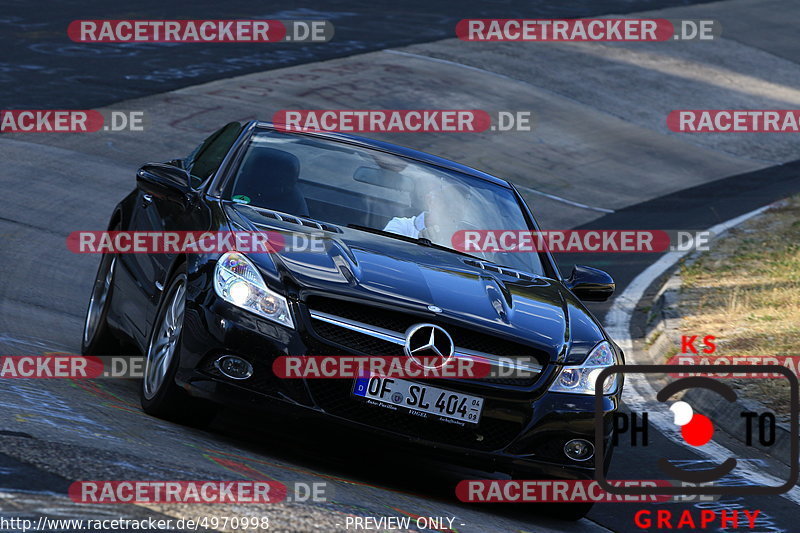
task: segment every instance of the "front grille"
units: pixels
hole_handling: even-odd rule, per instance
[[[331,414],[389,431],[438,443],[454,445],[482,451],[492,451],[504,448],[522,431],[522,415],[519,416],[520,421],[516,422],[494,418],[484,415],[477,427],[463,427],[434,420],[421,419],[407,414],[368,404],[351,396],[353,380],[309,380],[309,386],[318,404]],[[492,401],[485,400],[484,413],[492,407]]]
[[[311,296],[306,303],[312,312],[321,312],[392,332],[402,336],[409,327],[422,321],[437,324],[436,320],[364,304],[318,296]],[[451,336],[454,343],[458,348],[504,357],[534,357],[542,365],[547,363],[547,355],[523,344],[480,333],[470,329],[449,324],[439,323]],[[327,341],[359,354],[387,356],[402,356],[404,352],[401,345],[341,326],[312,318],[312,326],[315,333]],[[483,378],[478,381],[495,384],[526,387],[535,383],[540,375],[535,375],[528,377],[511,377]]]
[[[405,413],[369,404],[352,396],[353,380],[307,380],[307,385],[318,405],[331,414],[410,437],[482,451],[493,451],[505,448],[520,434],[529,415],[502,402],[486,398],[482,418],[478,426],[460,426],[430,419],[423,419]],[[370,355],[401,356],[404,350],[399,344],[321,320],[312,318],[313,332],[326,342],[310,339],[307,343],[309,355],[342,355],[343,348],[349,352]],[[382,330],[394,332],[402,336],[408,327],[419,322],[437,323],[427,318],[357,303],[313,295],[306,300],[309,311],[325,313]],[[532,348],[447,324],[439,324],[448,331],[459,348],[501,355],[531,355]],[[487,378],[480,381],[530,387],[539,376],[528,378]],[[492,411],[502,412],[502,417],[494,417]]]
[[[438,322],[428,318],[368,305],[318,296],[308,298],[307,304],[310,310],[327,313],[403,334],[411,326],[420,322],[428,322],[442,326],[449,333],[457,347],[499,356],[510,357],[518,357],[523,356],[536,358],[540,364],[546,364],[548,357],[540,351],[526,345],[501,338],[481,333],[468,328]],[[315,332],[320,323],[316,320],[314,324]]]
[[[331,342],[338,344],[365,355],[394,356],[400,357],[404,355],[403,347],[397,344],[380,339],[326,322],[314,320],[314,330],[319,336]],[[526,386],[535,382],[538,376],[527,378],[503,377],[483,377],[478,381],[500,385]]]
[[[379,339],[375,337],[325,322],[315,320],[313,326],[316,333],[321,337],[329,341],[343,346],[349,349],[365,355],[388,356],[404,356],[403,347],[397,344]]]

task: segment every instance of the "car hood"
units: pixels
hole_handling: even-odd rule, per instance
[[[551,362],[581,362],[593,346],[604,339],[603,332],[592,316],[560,281],[544,277],[528,276],[524,279],[483,269],[462,255],[345,227],[323,232],[265,216],[263,211],[249,206],[229,204],[224,207],[234,229],[253,231],[289,231],[285,239],[296,239],[297,245],[316,234],[324,244],[324,251],[283,251],[267,254],[253,254],[249,256],[261,269],[267,280],[276,286],[296,286],[302,291],[313,291],[376,302],[432,316],[429,306],[441,308],[440,318],[532,346],[546,354]]]

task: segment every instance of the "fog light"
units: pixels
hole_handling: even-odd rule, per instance
[[[229,378],[237,380],[242,380],[251,377],[253,373],[253,367],[248,361],[240,357],[228,355],[226,355],[217,359],[214,364],[217,369],[224,375]]]
[[[592,443],[583,439],[573,439],[566,443],[564,447],[564,452],[570,459],[578,461],[585,461],[591,458],[594,453],[594,447]]]

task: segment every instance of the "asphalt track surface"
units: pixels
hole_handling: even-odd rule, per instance
[[[78,479],[273,479],[281,481],[326,481],[336,488],[334,501],[324,504],[286,503],[267,509],[214,508],[214,514],[268,512],[277,530],[333,530],[349,514],[373,516],[432,515],[457,516],[457,531],[636,531],[631,516],[638,509],[700,510],[701,504],[598,504],[586,520],[566,525],[544,517],[534,506],[466,506],[455,501],[452,488],[460,479],[502,475],[465,470],[402,448],[323,424],[308,427],[297,420],[254,418],[243,412],[220,417],[208,432],[154,420],[138,410],[137,382],[99,379],[91,382],[3,382],[0,393],[0,512],[4,516],[97,517],[208,516],[208,507],[75,506],[65,496],[68,485]],[[220,12],[142,5],[113,14],[106,5],[66,4],[42,14],[11,5],[0,38],[19,54],[4,59],[3,108],[42,107],[97,107],[223,77],[327,59],[451,36],[453,22],[466,16],[570,16],[664,8],[685,2],[571,2],[569,11],[538,4],[460,7],[456,17],[448,7],[417,9],[330,3],[312,9],[311,4],[254,11],[228,3]],[[105,136],[94,138],[13,136],[0,142],[4,164],[2,182],[6,196],[0,216],[2,288],[0,292],[0,341],[5,355],[79,350],[80,326],[97,258],[69,256],[62,243],[69,230],[102,228],[111,207],[131,186],[136,165],[146,159],[165,159],[162,152],[185,153],[228,114],[240,119],[243,103],[228,99],[205,118],[152,124],[145,139]],[[548,227],[703,229],[800,191],[800,169],[795,148],[737,138],[720,150],[705,138],[671,148],[674,138],[659,134],[651,142],[670,157],[681,151],[706,164],[693,176],[676,164],[675,177],[631,187],[635,169],[602,166],[603,161],[593,157],[595,179],[567,166],[572,154],[550,148],[545,153],[576,181],[572,185],[509,173],[503,162],[485,162],[473,144],[467,148],[438,137],[399,141],[509,176],[520,186],[607,209],[610,213],[582,209],[532,193],[528,197]],[[64,40],[63,29],[74,18],[159,18],[240,17],[331,18],[342,46],[295,49],[234,63],[229,58],[251,57],[253,51],[235,48],[132,47],[128,50],[98,53]],[[407,48],[400,52],[484,68],[495,62],[496,72],[523,78],[525,61],[513,57],[514,50],[497,48],[507,64],[471,51],[463,53],[446,42]],[[649,450],[622,449],[612,467],[609,478],[636,480],[657,455],[699,461],[697,454],[658,434]],[[724,498],[718,508],[762,509],[761,531],[793,531],[797,504],[783,497]],[[621,289],[658,256],[597,254],[558,258],[566,271],[576,262],[608,269]],[[211,97],[218,85],[214,84],[124,106],[157,110],[166,99],[185,98],[188,108]],[[357,64],[397,62],[426,75],[425,62],[408,55],[386,54],[353,59]],[[619,150],[623,140],[634,137],[607,117],[607,132],[616,142],[585,144],[585,151]],[[774,38],[758,45],[774,56],[797,63],[797,48]],[[767,460],[729,439],[724,441],[733,453],[758,465]],[[460,69],[434,65],[434,75],[459,81]],[[176,73],[201,56],[204,67],[187,78]],[[617,204],[607,191],[627,185],[635,191]],[[132,78],[154,70],[176,74],[146,81]],[[516,103],[516,89],[499,84],[497,90]],[[611,101],[594,104],[610,116],[618,114]],[[697,7],[722,18],[720,3]],[[353,91],[351,108],[372,98]],[[510,139],[511,153],[532,156]],[[376,28],[363,22],[378,18],[387,25]],[[581,126],[567,123],[563,129],[576,135]],[[601,318],[609,307],[596,305],[592,309]],[[752,36],[744,34],[736,42],[752,45]],[[582,94],[567,94],[569,101],[581,103]],[[754,163],[746,155],[758,152],[764,156]],[[551,47],[541,58],[568,48]],[[235,83],[247,95],[244,80]],[[557,79],[544,89],[558,88]]]
[[[585,17],[703,3],[697,0],[581,0],[558,2],[544,0],[487,2],[468,0],[456,2],[327,0],[268,2],[243,1],[175,3],[149,0],[116,4],[96,0],[52,3],[43,10],[35,3],[18,0],[4,3],[0,23],[0,48],[6,51],[0,65],[4,109],[99,107],[140,96],[164,92],[221,78],[451,37],[455,23],[462,18],[554,18]],[[329,20],[337,32],[332,42],[321,44],[271,43],[263,46],[229,43],[223,46],[202,44],[178,45],[122,43],[98,46],[70,41],[65,30],[72,20],[90,19],[202,19]]]

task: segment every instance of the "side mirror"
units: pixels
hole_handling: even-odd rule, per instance
[[[183,204],[191,190],[190,183],[190,176],[188,172],[182,168],[168,164],[154,163],[149,163],[139,169],[136,176],[137,182],[137,186],[146,193],[150,194],[157,197],[180,202]]]
[[[615,284],[611,276],[602,270],[580,265],[575,265],[571,273],[570,277],[565,280],[567,287],[580,299],[584,301],[595,301],[600,302],[605,301],[612,296],[615,290]]]

